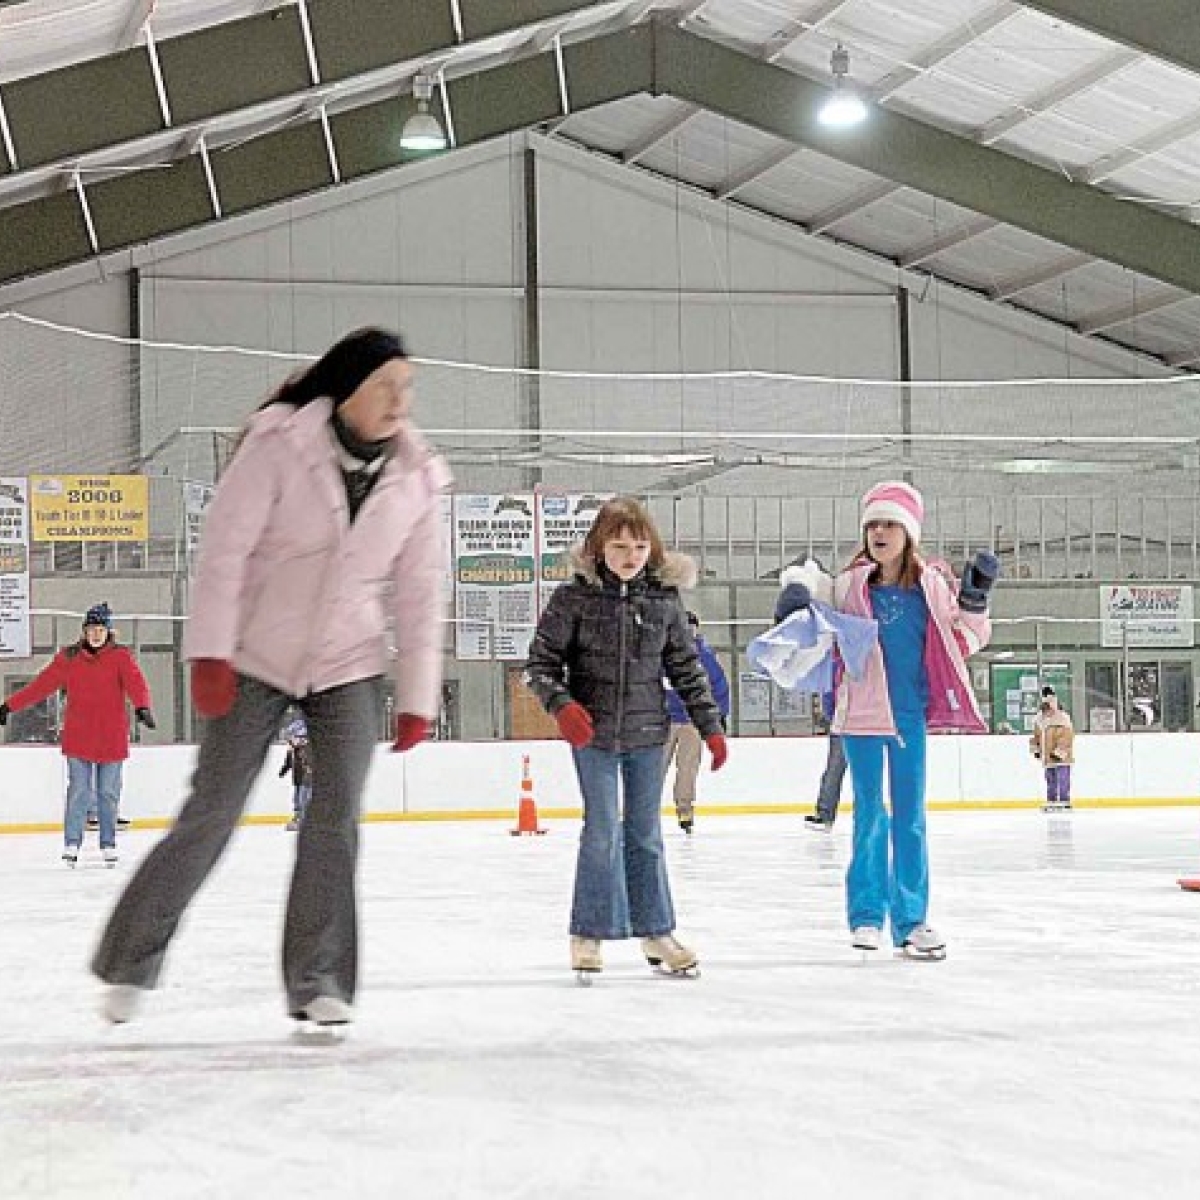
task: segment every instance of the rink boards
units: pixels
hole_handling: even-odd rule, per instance
[[[372,820],[482,819],[512,816],[518,804],[522,755],[530,755],[536,801],[543,817],[569,816],[579,812],[578,792],[569,751],[563,742],[427,743],[400,757],[381,744],[369,781],[363,812]],[[1079,735],[1072,796],[1078,805],[1200,805],[1200,734]],[[733,739],[728,766],[718,774],[701,773],[699,802],[701,813],[810,811],[828,747],[824,738]],[[928,797],[932,807],[971,809],[1036,806],[1042,798],[1042,773],[1020,736],[938,736],[929,738]],[[0,832],[59,827],[65,785],[65,761],[55,747],[0,746]],[[195,757],[195,746],[136,747],[125,769],[123,813],[137,821],[164,822],[172,818],[184,796]],[[273,750],[246,807],[248,820],[274,821],[290,814],[291,786],[276,775],[284,757],[282,747]],[[845,796],[848,805],[852,793],[847,778]]]

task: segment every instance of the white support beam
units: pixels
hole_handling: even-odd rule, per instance
[[[139,42],[157,6],[157,0],[132,0],[128,16],[113,50],[120,51],[131,48]]]
[[[903,268],[912,268],[936,257],[947,250],[973,239],[997,227],[1001,223],[991,218],[980,217],[967,221],[953,229],[920,245],[902,253],[898,259],[899,265]]]
[[[816,214],[812,220],[804,223],[811,234],[823,233],[865,208],[870,206],[901,190],[903,185],[888,182],[881,183],[856,194],[847,200]]]
[[[1119,151],[1096,160],[1075,176],[1082,182],[1093,185],[1100,183],[1128,167],[1157,154],[1177,143],[1200,134],[1200,110],[1173,122],[1130,143]]]
[[[903,63],[871,88],[872,98],[878,102],[886,100],[913,80],[923,75],[1023,11],[1020,5],[1009,0],[1000,0],[993,6],[918,53],[908,62]]]
[[[1021,125],[1111,78],[1144,56],[1130,49],[1119,49],[1096,63],[1061,80],[1045,91],[1025,102],[1013,106],[990,121],[976,132],[975,140],[984,145],[990,145]]]
[[[1147,299],[1138,300],[1126,305],[1121,305],[1084,317],[1077,322],[1077,330],[1086,335],[1093,335],[1152,314],[1196,299],[1196,295],[1177,291]]]
[[[1041,286],[1097,260],[1093,256],[1082,252],[1072,252],[1044,266],[1000,282],[986,293],[992,301],[1006,301],[1017,295]]]
[[[714,197],[719,200],[727,199],[735,194],[763,175],[774,169],[803,151],[802,147],[786,144],[757,159],[742,171],[729,177],[715,190]]]
[[[665,120],[631,146],[621,152],[621,160],[628,165],[634,164],[640,159],[676,134],[689,121],[701,111],[700,106],[690,103],[676,102],[676,110],[669,119]]]
[[[794,20],[779,30],[770,40],[759,47],[759,57],[765,62],[774,63],[802,38],[820,28],[849,4],[852,0],[825,0],[804,18]]]

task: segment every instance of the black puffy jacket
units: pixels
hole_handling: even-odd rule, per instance
[[[538,624],[525,670],[525,681],[551,715],[576,700],[592,715],[595,732],[592,746],[605,750],[637,750],[665,744],[670,730],[663,676],[681,697],[693,723],[704,738],[723,729],[677,588],[696,573],[688,557],[670,552],[658,573],[647,571],[625,585],[602,565],[599,572],[576,555],[574,579],[556,590]]]

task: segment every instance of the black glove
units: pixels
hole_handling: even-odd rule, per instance
[[[156,720],[151,710],[146,707],[140,707],[135,710],[135,715],[138,722],[152,730],[156,729],[157,725]]]
[[[5,726],[11,711],[6,703],[0,703],[0,727]]]
[[[774,612],[774,618],[776,625],[794,613],[805,610],[810,607],[812,600],[811,592],[805,584],[798,582],[794,582],[789,584],[782,590],[777,599]]]
[[[962,577],[962,583],[959,596],[959,605],[963,611],[974,614],[981,614],[987,611],[990,592],[1000,574],[1000,564],[998,559],[991,551],[981,550],[976,553],[972,561],[965,566]]]

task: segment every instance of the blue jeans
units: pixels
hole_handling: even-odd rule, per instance
[[[293,790],[293,811],[296,819],[303,819],[312,795],[312,784],[296,784]]]
[[[87,814],[93,808],[97,811],[99,826],[99,839],[101,848],[113,848],[116,844],[116,818],[121,792],[123,762],[97,763],[74,757],[67,757],[68,779],[64,826],[65,845],[78,847],[82,844]]]
[[[847,763],[841,735],[830,733],[828,741],[827,763],[821,779],[816,806],[816,815],[826,822],[831,824],[835,821],[840,803],[844,776],[846,772]]]
[[[660,802],[663,773],[663,747],[657,746],[639,750],[616,752],[587,747],[573,751],[584,807],[584,823],[580,838],[570,930],[573,935],[602,939],[658,936],[674,931],[675,921],[667,874],[661,830]]]
[[[847,874],[847,906],[850,929],[868,925],[881,929],[889,917],[893,943],[900,947],[914,928],[925,923],[928,908],[929,880],[925,814],[926,734],[923,717],[897,718],[898,736],[843,736],[854,792],[852,859]],[[883,780],[886,758],[891,819],[883,803]]]

